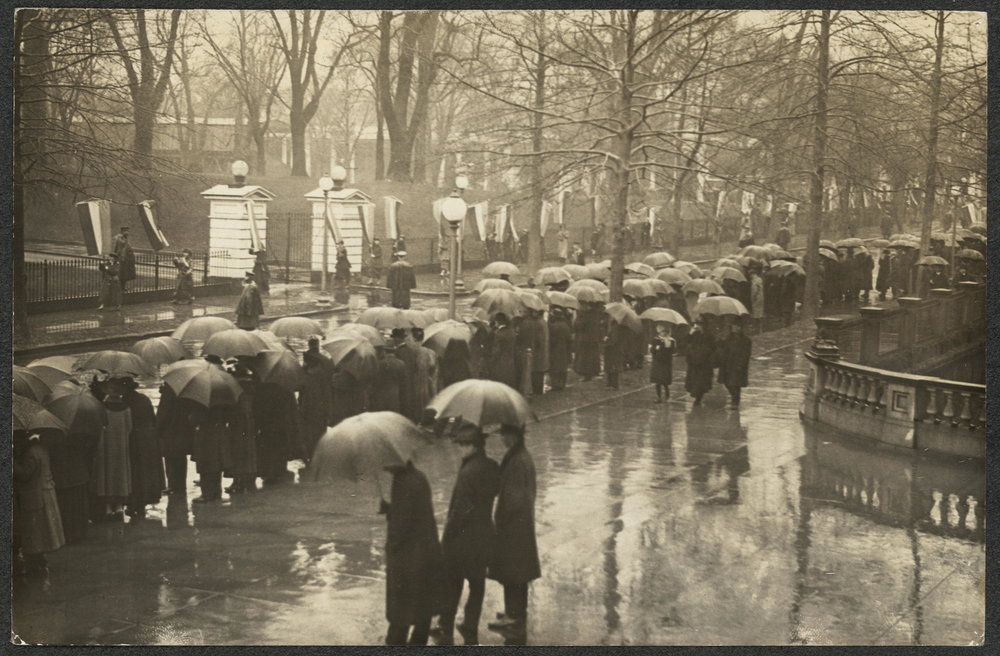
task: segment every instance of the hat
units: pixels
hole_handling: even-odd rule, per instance
[[[453,439],[457,444],[484,444],[485,436],[477,425],[470,423],[464,422],[455,429]]]
[[[398,338],[403,339],[406,335],[406,330],[403,328],[392,328],[390,335],[393,338]]]

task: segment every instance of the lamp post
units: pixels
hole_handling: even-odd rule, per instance
[[[231,166],[231,172],[233,176],[233,182],[229,184],[229,188],[239,188],[245,186],[246,180],[249,170],[248,164],[242,160],[235,160]]]
[[[467,205],[462,196],[462,190],[468,186],[468,179],[463,175],[458,175],[455,181],[455,188],[450,195],[441,203],[441,212],[444,219],[448,221],[451,234],[450,251],[451,265],[450,269],[449,300],[449,318],[456,319],[456,291],[458,283],[458,266],[459,252],[458,237],[461,224],[467,214]]]
[[[323,191],[324,200],[322,240],[322,262],[320,294],[316,302],[319,307],[331,307],[328,289],[329,267],[328,268],[330,220],[329,205],[329,193],[341,189],[347,173],[342,166],[335,166],[329,174],[324,174],[319,181],[319,188]]]

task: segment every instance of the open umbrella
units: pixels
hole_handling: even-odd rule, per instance
[[[655,268],[649,265],[641,262],[633,262],[625,266],[625,272],[651,277],[655,275]]]
[[[959,259],[980,261],[984,260],[984,256],[978,251],[971,249],[961,249],[956,253],[956,257]]]
[[[640,334],[643,330],[641,321],[635,311],[625,303],[619,302],[614,302],[605,304],[605,311],[612,320]]]
[[[957,243],[950,233],[944,232],[933,232],[931,235],[931,241],[938,241],[943,242],[947,246],[953,246]]]
[[[191,356],[190,352],[186,349],[180,341],[172,337],[166,336],[160,336],[137,341],[129,350],[140,357],[146,362],[155,367],[165,364],[170,364],[174,362]]]
[[[666,252],[655,252],[648,255],[643,258],[643,263],[655,269],[660,269],[674,264],[676,260],[672,255]]]
[[[356,321],[357,323],[369,325],[381,330],[390,330],[396,328],[409,328],[413,326],[400,309],[388,307],[373,307],[363,311]]]
[[[942,257],[930,255],[931,256],[925,256],[919,259],[917,263],[920,266],[948,266],[949,262]]]
[[[641,319],[656,322],[668,323],[676,325],[688,325],[687,320],[678,312],[669,308],[654,307],[646,310],[638,316]]]
[[[361,336],[368,340],[374,346],[385,346],[385,340],[379,330],[366,324],[352,323],[347,323],[337,327],[337,328],[330,332],[330,338],[339,334],[347,333]]]
[[[432,325],[425,332],[425,336],[423,344],[435,350],[439,355],[443,354],[449,343],[453,340],[463,341],[468,343],[472,337],[472,329],[465,323],[453,320],[446,320]]]
[[[402,466],[412,459],[417,450],[428,441],[424,434],[412,421],[397,413],[388,411],[362,413],[345,419],[326,431],[317,444],[308,468],[304,474],[305,478],[314,482],[323,481],[351,480],[368,485],[384,499],[387,492],[377,488],[383,468],[391,466]]]
[[[215,364],[200,358],[178,361],[168,366],[163,375],[163,380],[175,393],[180,398],[185,398],[208,408],[220,405],[234,405],[242,394],[242,388],[234,377]]]
[[[435,323],[447,320],[450,318],[447,309],[443,308],[431,308],[421,311],[424,316],[429,319],[431,323]]]
[[[495,261],[482,268],[482,275],[490,277],[498,277],[501,275],[505,275],[510,276],[519,275],[520,272],[517,266],[509,262],[503,261]]]
[[[890,248],[905,248],[910,249],[918,247],[914,245],[914,242],[907,240],[896,239],[898,240],[891,240],[888,246]]]
[[[839,257],[837,253],[833,250],[826,248],[820,248],[818,251],[819,255],[820,255],[834,261],[839,261]]]
[[[718,267],[710,273],[712,278],[718,281],[725,280],[733,280],[737,282],[746,282],[746,277],[740,270],[732,267]]]
[[[890,241],[900,240],[911,241],[919,241],[919,237],[916,236],[910,233],[895,233],[889,237]]]
[[[45,381],[29,368],[17,365],[13,365],[13,383],[12,392],[41,403],[48,396],[51,391],[50,387]]]
[[[672,268],[682,271],[690,277],[693,278],[700,278],[704,277],[704,273],[698,265],[690,262],[677,260],[672,264]]]
[[[261,382],[276,384],[291,392],[295,392],[301,390],[307,382],[304,371],[295,354],[287,349],[280,350],[265,350],[257,354],[255,370]]]
[[[769,260],[771,257],[771,253],[770,249],[754,245],[748,245],[741,250],[739,255],[753,257],[760,260]]]
[[[691,293],[724,294],[724,291],[717,281],[709,279],[696,279],[682,285],[682,290],[684,294]]]
[[[473,289],[476,292],[480,293],[489,289],[502,289],[511,290],[515,289],[514,285],[508,281],[497,278],[484,278],[477,283]]]
[[[977,225],[979,224],[970,226],[969,230],[974,233],[981,234],[979,235],[986,236],[987,234],[987,229],[985,225]]]
[[[12,430],[20,430],[29,431],[49,429],[67,432],[68,428],[63,421],[47,410],[39,403],[31,399],[14,393],[11,397],[12,401],[11,409],[12,415]]]
[[[602,262],[600,263],[593,263],[586,265],[587,275],[587,279],[602,280],[607,280],[610,276],[610,265]]]
[[[608,286],[604,283],[600,281],[591,279],[584,279],[573,283],[569,288],[574,288],[587,287],[598,291],[607,293],[609,290]]]
[[[739,260],[735,258],[723,258],[718,260],[713,268],[727,267],[739,269],[743,267]],[[739,257],[747,257],[745,256],[736,256]]]
[[[701,300],[693,309],[693,315],[697,317],[704,314],[721,316],[722,315],[733,315],[737,316],[749,314],[745,306],[739,301],[733,298],[726,296],[711,296]]]
[[[692,279],[683,270],[672,268],[665,268],[656,272],[656,279],[660,280],[672,285],[682,285]]]
[[[65,380],[54,387],[45,402],[45,408],[66,425],[69,433],[74,434],[80,434],[99,435],[107,423],[107,413],[104,404],[92,394],[88,386],[79,384],[70,380]]]
[[[136,354],[123,351],[106,350],[94,353],[84,358],[78,365],[79,370],[100,370],[112,375],[147,376],[153,376],[154,372],[146,362]]]
[[[261,351],[268,350],[269,345],[262,337],[249,331],[238,329],[232,329],[213,334],[204,344],[203,353],[217,356],[223,359],[240,356],[254,356]]]
[[[546,267],[538,270],[535,276],[535,281],[540,284],[546,285],[553,284],[557,284],[563,282],[570,281],[574,278],[562,267]]]
[[[787,251],[781,249],[772,252],[772,260],[781,260],[794,262],[796,259],[796,257]]]
[[[835,243],[838,248],[857,248],[863,246],[863,242],[860,238],[854,237],[841,239]]]
[[[465,421],[481,427],[496,424],[507,424],[521,426],[537,418],[522,395],[506,384],[494,381],[477,379],[469,379],[452,384],[437,394],[428,406],[437,412],[437,418],[447,418],[460,417]]]
[[[402,317],[408,323],[407,328],[425,328],[433,323],[433,319],[425,314],[423,310],[409,309],[404,309],[402,312]]]
[[[562,292],[554,291],[549,293],[549,297],[550,305],[560,307],[574,309],[574,310],[579,309],[579,302],[576,297],[568,293]]]
[[[307,340],[312,336],[322,334],[323,330],[318,321],[305,317],[282,317],[271,323],[269,327],[271,332],[277,337],[286,339],[290,338],[302,340]]]
[[[526,290],[522,290],[515,293],[525,308],[536,311],[545,311],[547,308],[547,302],[536,294],[531,293]]]
[[[823,239],[819,241],[819,246],[823,248],[828,248],[835,251],[837,248],[837,244],[830,240]]]
[[[880,238],[874,238],[866,240],[869,247],[878,248],[884,248],[888,246],[891,240]]]
[[[491,317],[498,313],[503,313],[510,317],[520,315],[523,311],[523,305],[516,292],[508,290],[497,289],[485,290],[472,304],[475,307],[483,308]]]
[[[781,250],[781,246],[775,243],[771,242],[762,245],[762,248],[765,248],[772,251]]]
[[[51,387],[62,381],[72,377],[74,370],[75,372],[77,358],[74,356],[51,356],[31,361],[27,366],[29,370]]]
[[[576,298],[578,302],[602,303],[607,301],[609,297],[609,293],[605,291],[601,291],[590,287],[580,286],[574,284],[569,287],[566,293]]]
[[[176,339],[182,341],[193,341],[204,342],[215,333],[235,328],[235,324],[231,321],[222,317],[214,316],[202,316],[190,319],[181,324],[171,335]]]
[[[799,264],[792,262],[781,260],[771,262],[771,269],[776,270],[781,276],[794,275],[806,276],[805,271]]]
[[[645,280],[643,282],[647,290],[646,296],[656,296],[660,294],[670,294],[672,290],[669,284],[657,278]]]
[[[634,298],[640,298],[645,295],[647,289],[644,284],[645,280],[633,279],[628,279],[623,281],[622,290],[624,294]]]
[[[374,379],[378,368],[378,362],[375,349],[369,341],[359,336],[339,335],[322,344],[322,348],[329,353],[334,364],[351,374],[359,381],[366,381]]]
[[[573,264],[567,264],[560,267],[570,275],[573,280],[579,280],[585,278],[587,274],[587,270],[585,265]]]

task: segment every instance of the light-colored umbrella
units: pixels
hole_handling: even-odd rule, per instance
[[[389,330],[397,328],[409,328],[413,326],[401,309],[388,307],[373,307],[363,311],[356,321],[357,323],[369,325],[381,330]]]
[[[578,302],[602,303],[607,301],[609,297],[609,292],[596,289],[590,287],[578,286],[575,284],[569,287],[566,293],[576,298]]]
[[[269,345],[261,336],[242,329],[232,329],[213,334],[205,343],[203,349],[204,354],[214,355],[224,359],[240,356],[254,356],[261,351],[268,350]]]
[[[203,316],[190,319],[181,324],[172,334],[174,338],[181,341],[204,342],[215,333],[236,328],[235,324],[231,321],[222,317],[214,316]]]
[[[891,240],[880,238],[874,238],[872,239],[868,239],[867,242],[868,246],[876,248],[884,248],[888,246]]]
[[[624,270],[628,273],[632,273],[648,277],[653,277],[655,274],[655,268],[643,262],[634,262],[626,265]]]
[[[497,289],[485,290],[477,299],[472,302],[473,307],[483,308],[491,317],[499,313],[503,313],[509,317],[518,316],[523,312],[523,304],[516,292],[508,290]]]
[[[434,322],[432,318],[425,314],[423,310],[409,309],[404,309],[402,312],[402,316],[407,322],[407,328],[425,328]]]
[[[50,394],[51,388],[45,381],[29,368],[17,365],[13,365],[13,381],[12,392],[40,403]]]
[[[971,249],[961,249],[956,254],[957,259],[980,261],[984,261],[984,256],[978,251]]]
[[[365,338],[374,346],[384,346],[386,341],[377,328],[366,324],[354,323],[347,323],[337,327],[337,328],[330,332],[330,337],[340,334],[347,333],[359,335]]]
[[[178,361],[168,366],[163,375],[163,380],[175,393],[180,398],[185,398],[208,408],[220,405],[234,405],[242,394],[242,388],[234,377],[217,365],[200,358]]]
[[[640,334],[643,330],[641,321],[635,311],[625,303],[619,302],[612,302],[605,305],[605,311],[611,319],[611,320],[624,326]]]
[[[482,270],[482,275],[489,277],[498,277],[501,275],[505,275],[510,276],[519,275],[520,272],[517,266],[509,262],[503,261],[495,261],[485,266]]]
[[[648,255],[643,258],[643,263],[655,269],[661,269],[674,264],[676,260],[672,255],[666,252],[655,252]]]
[[[900,240],[891,240],[888,247],[893,248],[907,248],[909,249],[918,248],[919,246],[908,240]]]
[[[753,257],[760,260],[769,260],[771,257],[771,253],[770,249],[754,245],[748,245],[741,250],[739,255]]]
[[[985,225],[977,225],[979,224],[970,226],[969,231],[976,233],[983,236],[987,236],[987,229]]]
[[[624,294],[633,298],[640,298],[646,295],[648,288],[645,284],[646,280],[634,279],[627,279],[623,281],[622,288],[623,294]]]
[[[688,325],[687,321],[681,314],[670,308],[653,307],[646,310],[638,316],[641,319],[656,322],[669,323],[675,325]]]
[[[643,281],[647,289],[647,296],[656,296],[660,294],[670,294],[672,290],[669,284],[657,278],[654,278]]]
[[[704,273],[698,265],[690,262],[677,260],[671,266],[675,269],[682,271],[691,278],[700,278],[704,277]]]
[[[717,281],[709,279],[696,279],[682,285],[682,290],[684,294],[692,292],[696,293],[719,294],[724,294],[724,291]]]
[[[586,279],[574,282],[570,288],[575,288],[586,287],[594,289],[601,292],[608,292],[609,290],[608,286],[604,283],[600,281],[591,279]]]
[[[20,430],[29,431],[51,429],[67,432],[68,428],[63,421],[47,410],[40,403],[15,393],[11,395],[12,430]]]
[[[542,298],[535,294],[529,292],[525,290],[516,292],[517,296],[525,308],[536,311],[545,311],[547,308],[547,304]]]
[[[580,280],[586,278],[587,274],[587,269],[585,265],[573,264],[567,264],[560,267],[569,274],[573,280]]]
[[[432,308],[430,309],[422,310],[423,315],[430,320],[431,324],[447,320],[450,318],[447,309],[443,308]]]
[[[453,320],[446,320],[432,325],[425,332],[425,336],[423,344],[435,350],[439,355],[443,354],[449,343],[453,340],[463,341],[468,343],[472,337],[472,331],[468,324]]]
[[[717,281],[726,280],[733,280],[737,282],[746,282],[746,278],[742,271],[736,268],[722,266],[724,267],[718,267],[711,272],[711,277]]]
[[[146,362],[155,367],[166,364],[170,364],[177,361],[191,356],[191,354],[178,339],[167,336],[160,336],[137,341],[129,350],[140,357]]]
[[[669,284],[673,284],[682,285],[692,279],[683,270],[672,268],[665,268],[656,272],[656,279],[663,281]]]
[[[783,276],[793,275],[806,276],[805,271],[799,264],[792,262],[781,260],[771,262],[771,268],[777,270],[779,274]],[[779,261],[782,264],[775,266]]]
[[[780,249],[772,252],[772,260],[781,260],[793,262],[796,260],[795,256],[787,251]]]
[[[294,392],[301,390],[307,382],[305,373],[295,354],[287,349],[280,350],[266,350],[257,354],[255,370],[262,383],[270,383],[278,385],[289,391]]]
[[[587,279],[602,280],[607,280],[610,276],[610,265],[607,265],[603,263],[593,263],[586,265],[587,275]]]
[[[504,424],[523,426],[531,420],[538,421],[534,413],[522,395],[506,384],[494,381],[477,379],[468,379],[449,386],[436,395],[428,407],[436,411],[438,418],[460,418],[466,422],[482,427],[487,425]]]
[[[837,244],[830,240],[822,239],[819,243],[819,247],[826,248],[836,251],[837,247]]]
[[[863,242],[860,238],[854,237],[842,239],[836,242],[836,246],[839,248],[857,248],[863,246]]]
[[[111,375],[146,376],[153,376],[154,372],[146,362],[136,354],[123,351],[106,350],[94,353],[84,358],[78,365],[79,369],[85,371],[94,369],[106,372]]]
[[[50,356],[43,358],[34,360],[27,365],[27,368],[38,377],[42,379],[50,388],[62,381],[71,378],[76,368],[77,357],[73,356]]]
[[[749,314],[745,306],[739,300],[726,296],[710,296],[699,301],[693,309],[693,315],[697,317],[703,315],[714,315],[718,316],[729,315],[739,316]]]
[[[67,432],[73,434],[99,435],[107,423],[107,413],[103,404],[91,392],[88,386],[79,384],[71,380],[65,380],[55,386],[43,405],[48,410],[67,426]]]
[[[377,374],[378,366],[378,361],[375,349],[368,340],[359,336],[339,335],[323,343],[321,347],[329,353],[334,364],[351,374],[359,381],[373,380]]]
[[[489,289],[497,289],[514,290],[515,288],[513,284],[508,281],[497,278],[484,278],[477,283],[474,288],[474,291],[480,293]]]
[[[305,317],[282,317],[271,323],[269,327],[271,332],[278,337],[286,339],[290,338],[302,340],[306,340],[315,335],[321,335],[323,332],[321,325],[315,320]]]
[[[728,267],[733,268],[740,269],[744,266],[735,258],[722,258],[715,262],[715,266],[712,268]],[[737,256],[740,257],[748,257],[746,256]]]
[[[930,256],[925,256],[919,259],[917,263],[920,266],[948,266],[949,262],[943,258],[938,256],[928,255]]]
[[[773,242],[769,242],[762,245],[762,247],[772,251],[782,250],[781,246]]]
[[[562,282],[567,282],[574,279],[563,267],[546,267],[538,270],[535,276],[536,282],[543,285],[558,284]]]
[[[820,255],[834,261],[839,261],[839,257],[837,253],[833,250],[826,248],[820,248],[818,251]]]
[[[568,293],[562,292],[554,291],[549,293],[549,300],[551,305],[554,306],[573,309],[575,310],[579,309],[579,302],[576,297]]]

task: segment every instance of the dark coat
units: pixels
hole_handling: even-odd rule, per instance
[[[401,264],[397,262],[389,266],[387,277],[387,285],[392,293],[392,306],[396,308],[409,309],[411,301],[410,298],[410,290],[416,287],[415,275],[412,266],[405,264]]]
[[[238,328],[252,330],[257,328],[259,324],[259,318],[264,312],[264,310],[259,290],[255,282],[251,282],[244,285],[235,311],[237,318],[236,324]]]
[[[166,486],[163,466],[157,437],[155,413],[150,398],[134,390],[129,390],[125,397],[130,409],[132,418],[132,428],[129,439],[130,462],[132,486],[130,503],[134,506],[138,507],[159,502],[163,490]]]
[[[549,341],[549,371],[553,373],[565,373],[572,361],[573,345],[573,333],[568,319],[561,317],[550,318],[548,329]]]
[[[500,466],[500,487],[494,517],[497,534],[493,559],[489,567],[488,577],[504,584],[526,583],[540,577],[540,565],[535,533],[534,510],[536,491],[536,476],[534,462],[522,442],[509,449]]]
[[[120,267],[120,279],[122,283],[136,279],[136,262],[133,248],[127,240],[120,235],[116,235],[114,239],[112,252],[118,255]]]
[[[34,443],[19,452],[13,463],[14,513],[13,531],[20,539],[21,548],[26,555],[52,552],[62,547],[66,543],[47,451],[39,443]]]
[[[748,383],[748,372],[752,346],[751,339],[746,335],[733,333],[718,342],[718,382],[728,387],[746,387]]]
[[[662,338],[657,336],[652,339],[651,348],[652,360],[650,374],[650,382],[662,385],[668,385],[672,383],[672,362],[675,349],[675,344],[673,340],[666,341]]]
[[[514,329],[508,325],[497,328],[493,336],[489,360],[489,376],[492,380],[504,383],[515,389],[519,387],[516,373],[515,354],[515,336]]]
[[[880,292],[884,292],[890,288],[890,275],[892,266],[890,253],[884,249],[880,256],[878,272],[876,280],[875,289]]]
[[[379,361],[378,371],[371,395],[371,411],[390,411],[404,414],[401,390],[409,385],[407,368],[403,361],[391,354],[387,355]]]
[[[485,577],[487,566],[491,561],[496,533],[492,517],[493,501],[499,491],[500,479],[500,466],[480,449],[463,460],[454,486],[442,539],[442,548],[446,566],[450,571],[470,579]]]
[[[331,425],[335,425],[344,419],[357,415],[365,411],[367,386],[362,384],[351,374],[345,371],[338,371],[332,376],[331,384],[333,391],[333,401],[331,411]],[[405,364],[402,368],[405,372]],[[398,359],[393,359],[399,363]]]
[[[192,453],[196,419],[200,411],[194,402],[187,399],[180,399],[169,386],[163,384],[160,388],[160,399],[156,413],[156,426],[157,438],[161,455],[166,458],[186,456]]]
[[[685,390],[693,396],[699,396],[708,392],[712,388],[713,369],[715,365],[716,350],[714,340],[708,333],[702,330],[689,334],[686,346],[686,353],[687,367],[685,383]]]
[[[588,308],[580,310],[574,323],[574,333],[575,355],[574,369],[580,376],[595,376],[599,374],[601,369],[600,350],[603,337],[602,317],[603,311],[598,309]]]
[[[258,430],[253,411],[254,401],[258,384],[251,380],[239,380],[240,384],[243,389],[243,393],[237,401],[237,410],[234,414],[227,433],[230,451],[233,461],[231,466],[224,469],[226,476],[233,477],[255,477],[258,472],[257,454]]]
[[[629,334],[629,329],[616,322],[610,322],[608,326],[606,339],[604,343],[604,363],[605,371],[609,373],[619,372],[623,369],[625,360],[625,350],[630,338]]]
[[[298,415],[301,437],[307,451],[306,458],[311,456],[317,442],[325,433],[328,425],[333,425],[334,407],[334,396],[332,384],[333,364],[327,357],[321,354],[306,352],[303,357],[304,363],[305,383],[299,393],[298,404]]]
[[[474,378],[487,378],[487,365],[490,354],[492,339],[492,334],[488,328],[481,327],[474,332],[469,344],[470,352],[470,375]]]
[[[525,350],[530,348],[532,351],[531,372],[544,372],[548,370],[549,346],[549,340],[548,327],[539,315],[524,318],[518,332],[518,342],[520,347]],[[518,356],[524,357],[523,353]]]
[[[197,420],[193,440],[192,459],[196,464],[198,473],[208,473],[225,471],[233,466],[234,460],[233,455],[230,450],[230,444],[228,434],[231,425],[236,423],[236,417],[240,412],[239,408],[233,405],[215,406],[200,414]]]
[[[418,356],[414,347],[404,342],[397,345],[395,352],[396,357],[403,362],[406,370],[406,384],[401,386],[399,390],[400,408],[399,412],[414,421],[419,421],[422,415],[423,407],[417,407],[418,398],[415,392],[415,387],[418,383]]]
[[[450,340],[446,347],[439,364],[441,383],[442,388],[472,377],[470,365],[471,353],[468,343],[460,340]]]
[[[393,624],[412,625],[429,618],[439,612],[441,599],[439,583],[442,579],[442,556],[433,509],[430,486],[424,474],[408,463],[406,467],[394,474],[387,517],[387,534],[385,551],[386,573],[386,619]]]
[[[254,396],[253,411],[258,431],[256,446],[257,472],[262,478],[271,479],[284,475],[287,471],[287,463],[293,452],[299,457],[298,453],[305,450],[301,446],[296,417],[296,400],[292,392],[278,385],[270,383],[262,383]]]

